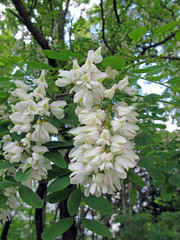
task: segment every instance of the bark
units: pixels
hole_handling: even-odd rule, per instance
[[[2,240],[7,240],[8,238],[7,239],[8,233],[8,231],[10,227],[11,221],[7,221],[7,223],[6,221],[2,232],[1,239]]]
[[[36,233],[36,239],[38,240],[42,240],[41,235],[44,229],[45,225],[45,204],[46,206],[45,202],[43,208],[37,209],[35,211],[35,217]],[[44,199],[46,195],[47,186],[47,182],[41,182],[40,181],[39,186],[37,190],[37,193],[41,199]]]
[[[77,229],[76,226],[75,221],[74,221],[72,226],[62,235],[62,240],[76,240],[77,233]],[[60,217],[61,219],[65,218],[70,217],[70,216],[67,209],[67,199],[63,200],[60,204]]]

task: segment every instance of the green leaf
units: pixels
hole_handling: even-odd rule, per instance
[[[153,77],[155,76],[149,76],[148,78],[147,74],[145,77],[147,81],[154,82],[159,81],[164,77],[162,75],[158,76]]]
[[[142,27],[144,26],[140,27],[139,27],[132,31],[129,35],[130,38],[133,39],[134,42],[136,42],[140,40],[142,36],[144,36],[145,35],[147,31],[146,27]]]
[[[66,189],[52,193],[46,196],[46,201],[50,203],[57,203],[62,201],[68,197],[72,191],[71,189],[66,188]]]
[[[71,51],[66,49],[62,49],[61,52],[68,56],[75,58],[77,58],[82,59],[83,57],[84,56],[79,53],[75,52],[71,52]]]
[[[54,224],[49,227],[45,229],[41,236],[43,240],[54,240],[55,238],[60,236],[69,229],[72,225],[74,221],[74,219],[70,217],[69,218],[65,218],[60,220]]]
[[[129,179],[138,186],[142,186],[140,187],[146,186],[146,184],[142,179],[141,177],[134,173],[131,173],[131,171],[128,175]]]
[[[154,160],[149,156],[143,156],[145,157],[141,157],[139,162],[138,163],[139,166],[142,167],[146,168],[147,169],[153,168],[155,164],[154,165]]]
[[[0,193],[0,208],[2,208],[6,203],[8,199],[9,198]]]
[[[77,214],[79,206],[80,206],[81,198],[81,191],[78,189],[77,189],[73,191],[70,195],[67,202],[67,208],[70,215],[71,216],[73,216]]]
[[[180,187],[180,174],[176,174],[174,175],[169,177],[168,182],[173,186]]]
[[[107,57],[103,59],[102,63],[104,67],[108,67],[109,66],[113,68],[114,69],[120,70],[123,66],[124,68],[125,63],[125,59],[121,57],[111,56],[113,57]]]
[[[145,102],[151,104],[156,104],[161,97],[160,95],[156,94],[150,94],[146,96],[145,95],[144,100]]]
[[[69,175],[64,175],[66,176],[63,176],[54,180],[48,187],[48,192],[54,192],[62,190],[68,186],[69,184],[70,186],[70,182]]]
[[[180,41],[180,32],[177,32],[175,35],[176,40],[179,41]]]
[[[62,120],[61,118],[61,122],[65,124],[69,124],[75,126],[79,123],[77,115],[74,113],[76,107],[75,104],[72,103],[70,104],[64,109],[65,116]]]
[[[52,165],[52,169],[48,170],[48,174],[47,181],[49,181],[57,177],[63,176],[71,173],[70,170],[66,169],[64,169],[60,168],[55,165]]]
[[[49,149],[60,149],[58,150],[63,149],[69,149],[73,147],[74,145],[73,146],[73,141],[69,140],[71,141],[61,142],[52,141],[47,143],[44,145]]]
[[[176,27],[177,21],[172,21],[174,22],[171,22],[165,25],[158,28],[155,32],[157,34],[161,34],[173,29],[174,29],[175,25]]]
[[[42,199],[35,193],[29,188],[25,186],[21,185],[18,190],[21,198],[25,203],[35,208],[42,208],[44,203]]]
[[[97,221],[93,220],[85,219],[81,219],[81,221],[84,226],[85,227],[91,231],[97,234],[98,235],[106,237],[112,237],[111,233],[107,227],[101,223]]]
[[[165,176],[160,172],[156,170],[152,169],[151,169],[148,171],[150,175],[153,179],[153,185],[157,187],[163,185],[165,181]]]
[[[5,160],[6,161],[0,161],[0,170],[3,169],[7,169],[12,167],[13,166],[9,161]]]
[[[136,204],[137,198],[137,190],[133,187],[131,185],[130,190],[130,201],[132,206],[134,206]]]
[[[82,197],[86,204],[92,208],[93,209],[99,211],[103,213],[111,214],[113,210],[112,207],[112,205],[103,197],[102,196],[98,197],[91,195],[89,197],[85,197],[83,194]]]
[[[51,50],[42,50],[42,51],[47,57],[51,59],[55,59],[65,61],[69,60],[69,59],[68,55],[67,55],[63,53],[58,52]]]
[[[140,133],[137,135],[136,136],[134,139],[134,141],[137,145],[142,146],[148,145],[152,143],[153,143],[153,138],[149,132],[143,132],[141,133]]]
[[[44,156],[50,160],[52,162],[59,167],[64,169],[67,168],[67,164],[65,160],[62,156],[60,152],[56,151],[51,151],[44,154]]]
[[[40,62],[34,61],[30,61],[26,63],[28,64],[28,65],[36,69],[45,69],[50,70],[54,70],[56,69],[47,64]]]
[[[175,77],[171,78],[169,81],[168,79],[168,83],[173,83],[171,84],[176,83],[178,84],[179,83],[180,85],[180,77]]]
[[[9,181],[2,181],[4,182],[0,182],[0,189],[4,189],[9,187],[13,185],[13,183]]]
[[[176,187],[168,186],[170,185],[165,185],[161,190],[161,198],[165,201],[170,201],[171,200],[175,190],[176,190]]]
[[[21,169],[19,170],[18,171],[14,177],[16,181],[22,182],[26,181],[29,177],[32,171],[32,168],[28,168],[30,169],[27,169],[24,173]]]

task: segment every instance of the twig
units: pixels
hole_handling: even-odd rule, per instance
[[[163,40],[159,42],[152,45],[147,46],[149,47],[144,47],[142,53],[141,51],[141,55],[144,55],[147,50],[151,48],[155,48],[155,47],[165,43],[169,40],[175,36],[176,32],[175,32]]]
[[[117,10],[116,0],[113,0],[113,6],[116,18],[118,23],[120,24],[121,23]]]
[[[14,4],[16,9],[19,14],[16,13],[11,10],[9,11],[24,24],[31,33],[32,35],[41,47],[43,49],[47,49],[51,50],[51,49],[47,40],[46,39],[40,32],[32,22],[26,9],[23,4],[21,0],[12,0],[13,4]],[[57,66],[56,61],[53,59],[48,59],[50,66],[54,67],[55,69]]]
[[[101,0],[100,3],[101,12],[102,24],[102,38],[105,45],[112,53],[113,55],[115,53],[113,49],[109,46],[105,38],[105,32],[104,34],[105,30],[105,20],[103,6],[103,0]]]

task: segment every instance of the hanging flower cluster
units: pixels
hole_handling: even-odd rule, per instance
[[[64,116],[64,112],[63,108],[67,105],[65,101],[57,101],[50,103],[50,98],[46,97],[46,89],[48,86],[45,80],[44,71],[43,71],[39,79],[35,79],[33,83],[36,87],[32,89],[26,84],[21,81],[17,80],[15,82],[17,88],[12,92],[13,96],[18,98],[18,102],[14,105],[11,105],[12,113],[9,117],[14,125],[10,132],[11,133],[24,134],[20,141],[13,141],[10,135],[5,135],[2,140],[3,144],[3,152],[5,159],[10,161],[10,163],[19,163],[18,170],[22,170],[24,173],[27,169],[32,168],[31,173],[28,179],[24,184],[30,186],[32,186],[33,181],[35,180],[39,181],[47,177],[47,170],[51,169],[51,165],[50,162],[43,154],[49,150],[41,145],[51,140],[50,134],[58,134],[58,129],[53,125],[45,119],[50,116],[51,113],[57,117],[55,118],[62,119]]]
[[[60,78],[56,81],[56,85],[62,87],[72,84],[74,85],[70,92],[75,92],[74,97],[74,102],[78,105],[75,111],[82,126],[70,130],[70,132],[74,137],[74,148],[70,151],[69,155],[71,162],[68,167],[73,172],[70,176],[71,180],[71,184],[80,184],[85,187],[84,193],[86,197],[90,194],[98,196],[105,193],[112,194],[116,189],[121,190],[120,179],[125,179],[127,176],[126,170],[135,166],[138,156],[133,152],[134,145],[129,141],[134,138],[138,129],[137,123],[137,115],[134,105],[129,105],[123,101],[118,102],[112,101],[116,90],[127,93],[132,96],[136,95],[136,90],[130,88],[127,77],[115,84],[110,89],[106,89],[103,85],[102,81],[106,78],[116,79],[117,71],[110,68],[106,68],[106,72],[102,72],[94,65],[102,61],[102,57],[100,53],[101,49],[99,47],[95,52],[92,50],[88,52],[87,60],[81,68],[75,60],[73,63],[73,69],[69,71],[60,70]]]

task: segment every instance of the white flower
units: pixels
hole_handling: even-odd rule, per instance
[[[126,76],[122,81],[121,79],[117,85],[117,88],[121,91],[123,91],[129,84],[128,80],[128,76]]]
[[[109,153],[103,152],[100,157],[101,157],[102,164],[101,164],[99,168],[100,170],[101,171],[105,169],[108,170],[111,168],[113,168],[112,160],[114,159],[114,155],[113,153]]]
[[[23,150],[19,145],[18,147],[18,142],[16,141],[14,142],[8,142],[5,144],[4,144],[3,148],[4,154],[3,152],[5,159],[6,159],[10,161],[12,163],[16,162],[20,162],[21,160],[21,155],[23,151]]]
[[[40,116],[45,116],[43,115],[47,116],[50,116],[50,112],[48,111],[49,109],[49,101],[50,99],[46,97],[45,98],[38,102],[38,111]]]
[[[65,101],[61,100],[57,101],[55,101],[50,104],[50,107],[51,111],[53,114],[57,119],[61,119],[64,118],[64,111],[63,109],[67,104]]]
[[[114,132],[115,132],[121,129],[123,125],[123,124],[126,120],[127,118],[123,116],[124,117],[122,117],[118,119],[117,118],[112,120],[110,123]]]
[[[111,135],[108,129],[104,129],[100,135],[100,137],[96,143],[99,145],[103,146],[108,145],[109,147],[110,143]]]
[[[23,89],[18,88],[16,89],[12,92],[11,93],[13,96],[18,97],[19,97],[20,101],[25,101],[29,100],[33,98],[33,95],[31,94],[29,94]]]
[[[114,96],[116,88],[117,90],[117,86],[118,85],[114,84],[111,89],[105,90],[104,95],[106,98],[112,99]]]
[[[105,71],[108,76],[109,79],[113,79],[114,80],[118,74],[117,70],[113,69],[113,71],[111,67],[107,67]]]
[[[39,78],[40,79],[34,79],[34,81],[33,82],[38,85],[40,86],[40,85],[44,87],[45,88],[49,87],[48,86],[45,79],[45,70],[42,70],[41,74]]]
[[[115,152],[119,153],[117,152],[121,153],[123,150],[124,143],[128,142],[127,141],[125,138],[119,135],[115,135],[111,137],[110,142],[111,140],[111,145],[110,149],[112,153],[117,153]]]
[[[101,51],[101,47],[99,47],[95,52],[92,50],[91,49],[88,53],[87,62],[90,61],[97,64],[98,62],[99,64],[102,60]]]
[[[40,121],[32,127],[36,128],[35,129],[35,130],[32,135],[32,141],[35,141],[41,143],[39,144],[45,143],[50,141],[50,137],[49,133],[53,133],[56,134],[58,133],[58,129],[48,122],[40,122]]]
[[[137,89],[129,88],[131,87],[127,87],[124,89],[124,93],[125,91],[128,95],[133,96],[137,95],[138,94],[138,90]]]
[[[23,82],[19,80],[15,80],[14,82],[17,88],[19,88],[25,90],[26,92],[30,90],[30,86],[29,86]]]
[[[95,107],[91,109],[89,109],[89,110],[82,107],[77,107],[75,111],[75,112],[78,116],[79,120],[81,124],[92,125],[101,125],[104,120],[105,120],[106,116],[105,112],[102,110]]]
[[[38,99],[42,99],[46,96],[46,92],[44,84],[39,84],[38,87],[33,90],[33,94],[35,97],[36,101],[40,100]]]

